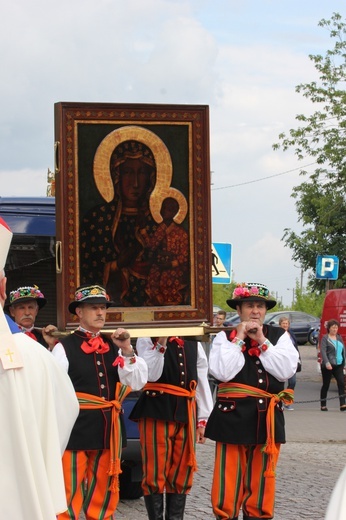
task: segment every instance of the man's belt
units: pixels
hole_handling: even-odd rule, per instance
[[[194,379],[190,383],[190,390],[173,385],[162,383],[149,382],[144,387],[143,391],[149,390],[187,398],[188,426],[188,438],[189,460],[188,464],[195,472],[197,469],[197,463],[195,453],[195,443],[196,421],[196,401],[195,399],[197,383]]]
[[[122,402],[132,390],[130,387],[119,382],[117,382],[115,392],[115,398],[111,401],[107,401],[95,395],[81,392],[76,392],[77,397],[80,405],[80,410],[102,409],[111,408],[110,450],[110,465],[107,473],[112,477],[111,483],[109,489],[112,492],[119,492],[119,475],[122,471],[121,468],[122,434],[119,416],[122,410]]]
[[[266,477],[275,477],[275,470],[273,462],[273,455],[279,452],[278,451],[275,442],[275,407],[277,403],[281,401],[285,404],[289,404],[293,402],[294,398],[294,391],[291,389],[287,389],[275,394],[269,393],[262,389],[239,383],[220,383],[217,395],[218,398],[226,396],[231,396],[235,398],[243,398],[248,397],[261,398],[261,397],[270,399],[266,417],[266,428],[267,436],[263,451],[268,454],[267,468],[263,475]]]

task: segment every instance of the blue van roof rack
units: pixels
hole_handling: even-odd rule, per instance
[[[41,236],[55,236],[56,229],[55,224],[55,197],[0,197],[0,215],[6,222],[14,234]]]

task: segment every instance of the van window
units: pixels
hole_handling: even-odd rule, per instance
[[[30,198],[0,198],[0,213],[13,232],[13,237],[5,268],[7,280],[7,294],[21,286],[27,286],[38,285],[47,300],[47,305],[39,312],[36,322],[37,326],[57,323],[56,301],[55,241],[55,198],[44,197]]]
[[[55,261],[55,237],[33,237],[21,235],[14,235],[5,268],[5,272],[7,277],[7,294],[21,286],[32,285],[37,284],[47,300],[47,305],[42,308],[37,316],[36,325],[40,327],[49,324],[56,324],[57,319],[56,310],[56,284]]]

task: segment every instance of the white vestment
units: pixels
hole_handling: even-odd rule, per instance
[[[0,362],[0,512],[0,520],[56,520],[56,515],[67,509],[61,459],[75,421],[79,412],[79,407],[75,392],[69,377],[56,361],[48,350],[23,333],[17,333],[12,336],[23,363],[23,368],[5,370]]]
[[[325,520],[346,520],[346,467],[345,467],[338,479],[332,493],[325,517]]]

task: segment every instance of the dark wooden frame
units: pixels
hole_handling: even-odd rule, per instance
[[[61,331],[76,327],[75,317],[68,312],[68,305],[74,298],[75,289],[80,285],[80,216],[93,205],[99,203],[100,195],[96,194],[94,177],[97,183],[97,173],[90,173],[97,149],[101,142],[115,130],[121,129],[125,136],[134,127],[144,133],[148,130],[164,143],[171,157],[173,170],[170,187],[183,193],[187,202],[187,215],[185,221],[190,241],[190,268],[189,305],[138,307],[111,307],[107,313],[106,328],[113,329],[118,326],[139,327],[177,325],[194,325],[211,322],[212,312],[211,256],[211,229],[209,133],[209,106],[83,103],[60,102],[55,104],[55,159],[57,266],[57,288],[58,326]]]

